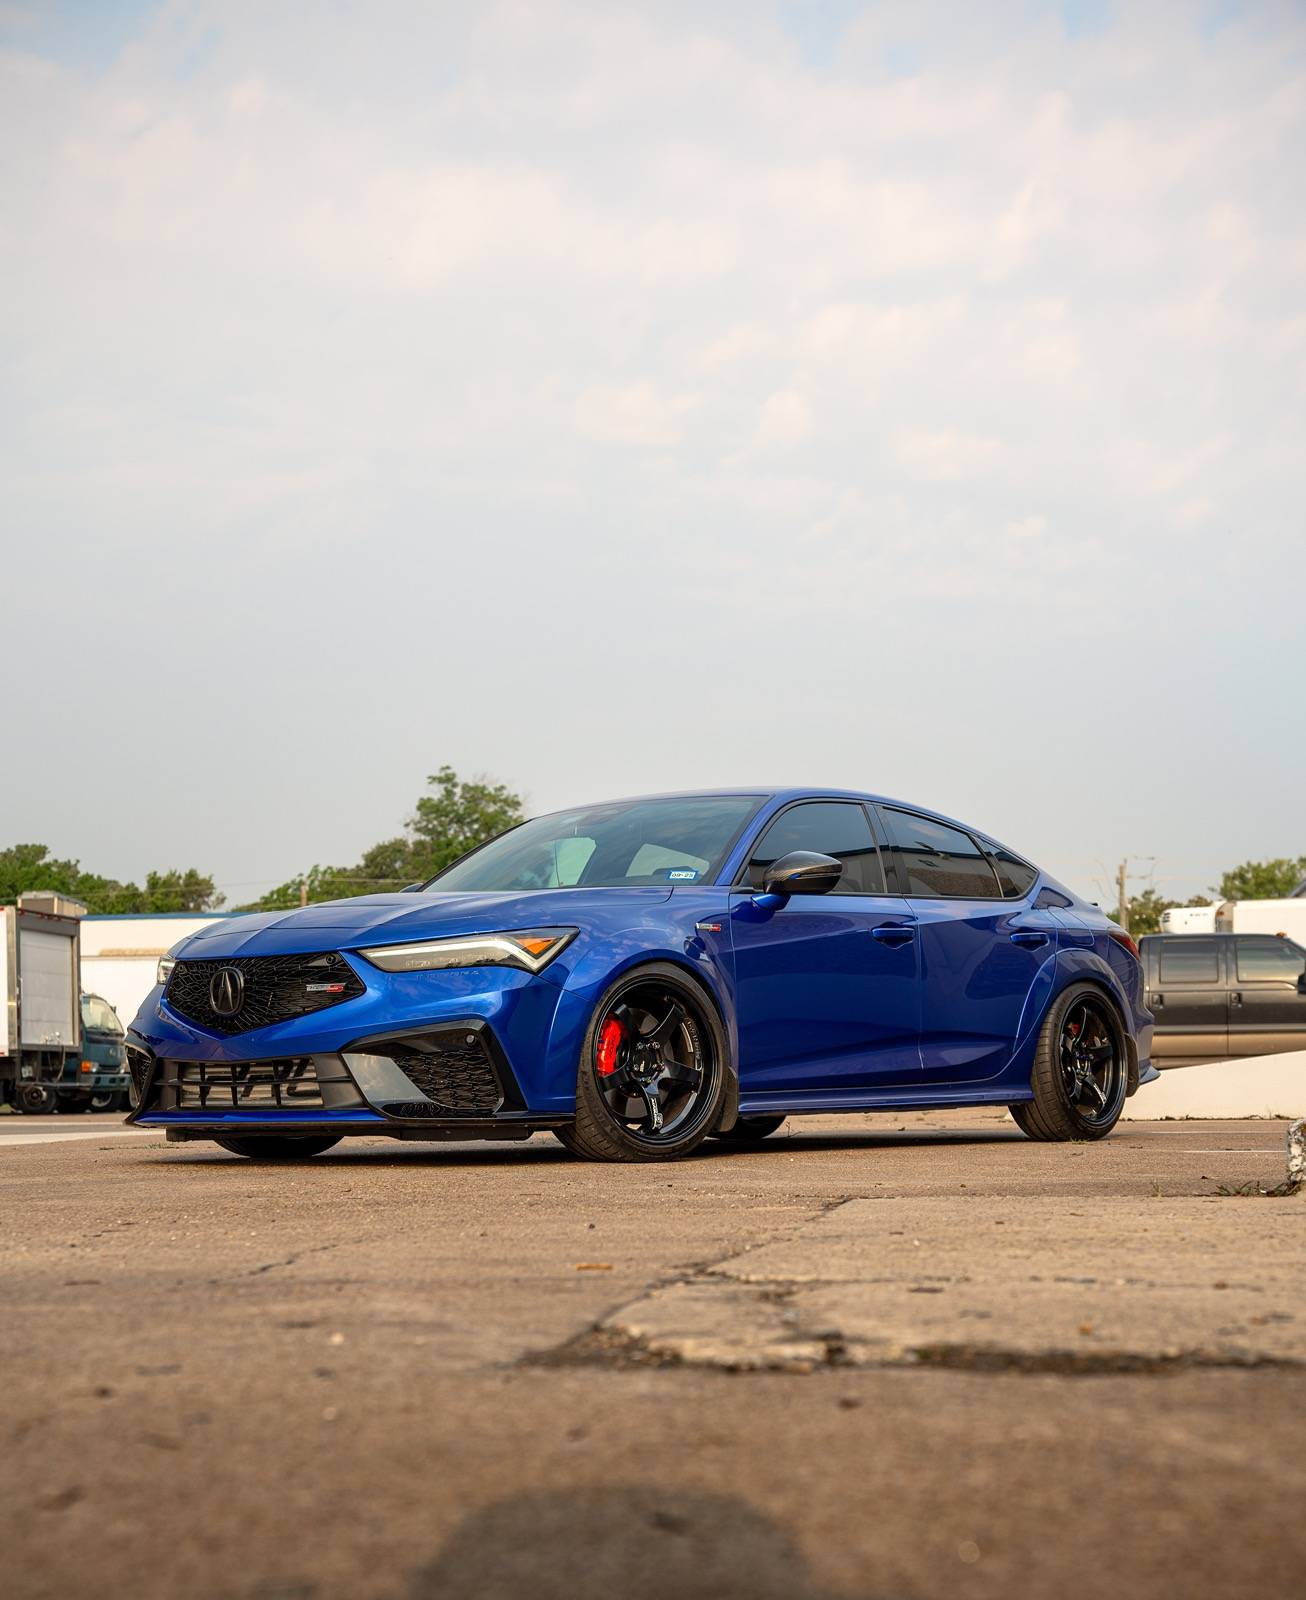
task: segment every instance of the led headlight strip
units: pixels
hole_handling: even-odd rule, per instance
[[[484,934],[360,949],[357,953],[382,970],[399,973],[490,965],[511,966],[537,974],[567,946],[579,931],[574,928],[543,928]]]

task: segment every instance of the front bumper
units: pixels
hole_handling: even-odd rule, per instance
[[[424,1027],[393,1029],[352,1041],[338,1051],[251,1059],[190,1058],[153,1051],[136,1035],[128,1046],[136,1105],[128,1120],[142,1126],[166,1129],[169,1139],[209,1138],[236,1133],[348,1134],[430,1140],[529,1137],[534,1130],[563,1124],[567,1117],[528,1110],[521,1088],[493,1029],[480,1017],[467,1017]]]

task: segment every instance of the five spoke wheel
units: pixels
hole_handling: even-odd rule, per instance
[[[1062,1083],[1069,1105],[1084,1122],[1091,1124],[1108,1117],[1114,1123],[1121,1076],[1120,1060],[1113,1028],[1099,1003],[1084,996],[1069,1007],[1063,1020],[1059,1047]]]
[[[574,1153],[596,1161],[659,1161],[688,1155],[720,1120],[727,1087],[728,1047],[723,1024],[709,997],[692,978],[671,963],[650,963],[619,978],[599,1000],[586,1033],[578,1066],[575,1120],[555,1133],[561,1142]]]
[[[656,984],[646,984],[623,994],[606,1012],[596,1033],[594,1069],[600,1093],[612,1118],[635,1136],[647,1139],[673,1139],[695,1113],[707,1070],[702,1029],[687,1003],[673,991]]]

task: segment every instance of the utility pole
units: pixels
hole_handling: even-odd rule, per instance
[[[1118,919],[1121,929],[1127,933],[1129,925],[1129,903],[1127,886],[1128,868],[1128,863],[1127,859],[1120,863],[1117,876],[1118,898]]]

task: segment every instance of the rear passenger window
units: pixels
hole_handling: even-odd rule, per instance
[[[882,812],[888,836],[890,851],[896,856],[906,895],[943,898],[998,898],[1000,892],[994,871],[974,840],[964,832],[918,814],[885,808]]]
[[[762,889],[767,868],[776,860],[793,851],[812,851],[841,860],[845,870],[834,893],[884,894],[885,890],[883,871],[865,811],[859,804],[844,802],[804,802],[783,811],[762,836],[748,864],[747,877],[753,889]]]
[[[1180,936],[1161,941],[1160,964],[1160,983],[1185,984],[1216,983],[1219,977],[1218,948],[1215,940]]]
[[[1275,938],[1255,941],[1237,940],[1236,945],[1237,978],[1242,981],[1272,980],[1293,981],[1301,975],[1306,965],[1306,952],[1288,941]]]
[[[987,849],[991,863],[997,875],[1002,894],[1008,898],[1021,898],[1029,892],[1038,875],[1035,868],[1001,847],[990,845]]]

